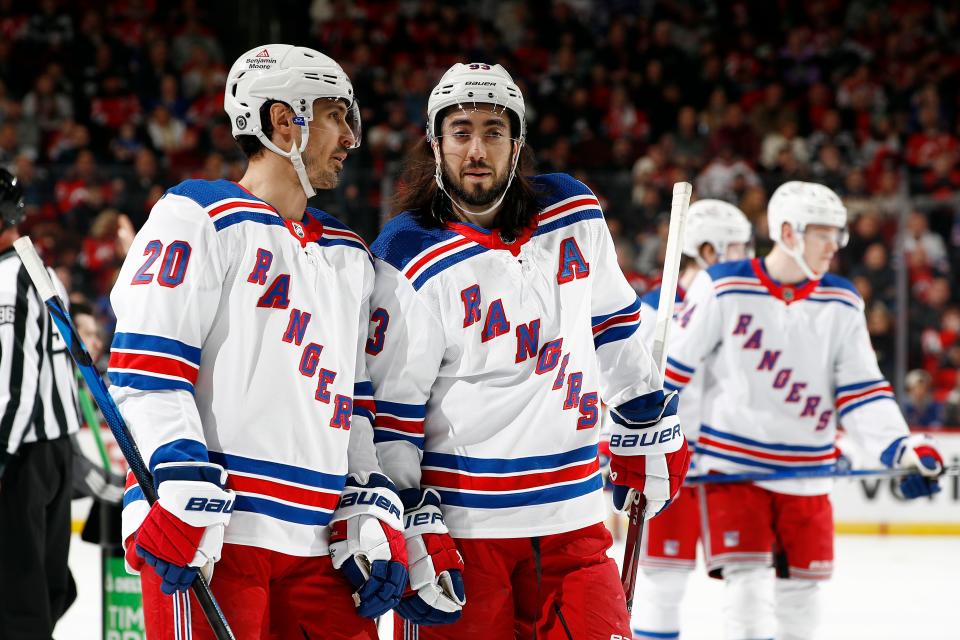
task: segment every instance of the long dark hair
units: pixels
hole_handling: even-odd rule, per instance
[[[399,190],[392,200],[394,216],[403,211],[410,211],[425,227],[439,227],[450,221],[457,221],[450,199],[438,187],[435,180],[436,163],[430,142],[424,137],[408,156],[402,172]],[[533,172],[534,156],[528,146],[524,145],[520,153],[515,176],[508,190],[496,219],[496,225],[505,238],[517,238],[523,229],[530,225],[539,211],[538,196],[542,195],[528,178]]]

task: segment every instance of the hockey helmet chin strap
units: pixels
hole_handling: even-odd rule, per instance
[[[261,128],[256,133],[257,138],[269,149],[280,156],[288,158],[294,167],[302,188],[307,198],[313,197],[316,193],[308,178],[302,157],[302,153],[306,148],[309,137],[309,129],[307,121],[301,116],[295,116],[292,121],[300,126],[302,137],[299,148],[295,141],[291,143],[291,148],[286,153],[265,136]]]
[[[458,209],[471,216],[484,216],[500,207],[513,181],[522,147],[525,141],[522,137],[518,139],[511,139],[511,144],[517,143],[512,162],[508,181],[497,200],[488,208],[479,212],[471,210],[455,199],[446,189],[443,181],[442,170],[442,156],[440,148],[440,143],[437,136],[433,134],[431,122],[429,135],[435,159],[435,180],[438,187],[451,201]],[[457,106],[464,112],[466,111],[462,104]],[[507,111],[505,106],[502,111]]]
[[[816,274],[804,259],[803,254],[805,245],[803,237],[804,229],[800,228],[794,230],[795,247],[792,249],[788,247],[781,240],[780,244],[786,252],[795,262],[799,267],[807,279],[812,280],[819,280],[823,274]]]

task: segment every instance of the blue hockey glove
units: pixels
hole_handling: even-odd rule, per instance
[[[370,618],[378,617],[396,606],[403,595],[408,579],[406,550],[401,519],[402,505],[393,484],[386,476],[376,472],[367,474],[351,474],[348,478],[338,506],[331,521],[330,550],[333,566],[344,573],[356,590],[353,596],[358,615]]]
[[[436,625],[453,623],[460,618],[463,605],[466,601],[462,574],[464,566],[462,558],[444,523],[439,495],[433,489],[419,490],[413,489],[403,492],[406,507],[404,532],[409,563],[410,589],[396,609],[397,613],[404,618],[419,625]]]
[[[894,441],[881,455],[881,461],[888,467],[895,468],[916,469],[917,473],[902,478],[899,484],[899,490],[904,498],[909,499],[933,495],[941,490],[938,478],[943,470],[943,459],[933,440],[924,434],[913,434],[907,437],[902,437]]]

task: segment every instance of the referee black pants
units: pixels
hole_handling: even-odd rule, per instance
[[[10,460],[0,482],[0,640],[48,640],[52,638],[53,628],[73,599],[68,560],[71,531],[72,461],[73,451],[68,436],[50,441],[24,444]]]

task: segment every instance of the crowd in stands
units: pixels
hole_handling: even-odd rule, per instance
[[[540,172],[567,171],[590,185],[602,200],[624,272],[640,292],[654,285],[659,277],[671,188],[676,180],[692,181],[698,198],[717,197],[738,205],[756,225],[758,254],[769,249],[765,220],[766,199],[779,184],[796,179],[826,183],[843,197],[851,214],[851,240],[835,268],[852,279],[865,300],[868,325],[884,374],[894,376],[896,308],[908,308],[910,392],[904,400],[916,425],[960,424],[960,291],[951,284],[960,264],[960,7],[930,0],[775,2],[744,0],[597,2],[582,0],[479,2],[314,0],[286,20],[311,22],[308,42],[343,63],[359,97],[364,127],[363,146],[349,158],[340,188],[317,201],[371,241],[388,215],[404,153],[422,139],[427,93],[449,64],[470,59],[504,63],[528,100],[529,140]],[[92,301],[109,327],[109,290],[129,242],[165,189],[186,178],[239,179],[245,166],[222,107],[226,68],[251,43],[228,49],[223,24],[197,1],[113,0],[103,3],[0,0],[0,164],[14,170],[26,187],[30,231],[77,298]],[[895,243],[902,230],[907,301],[898,297]]]

